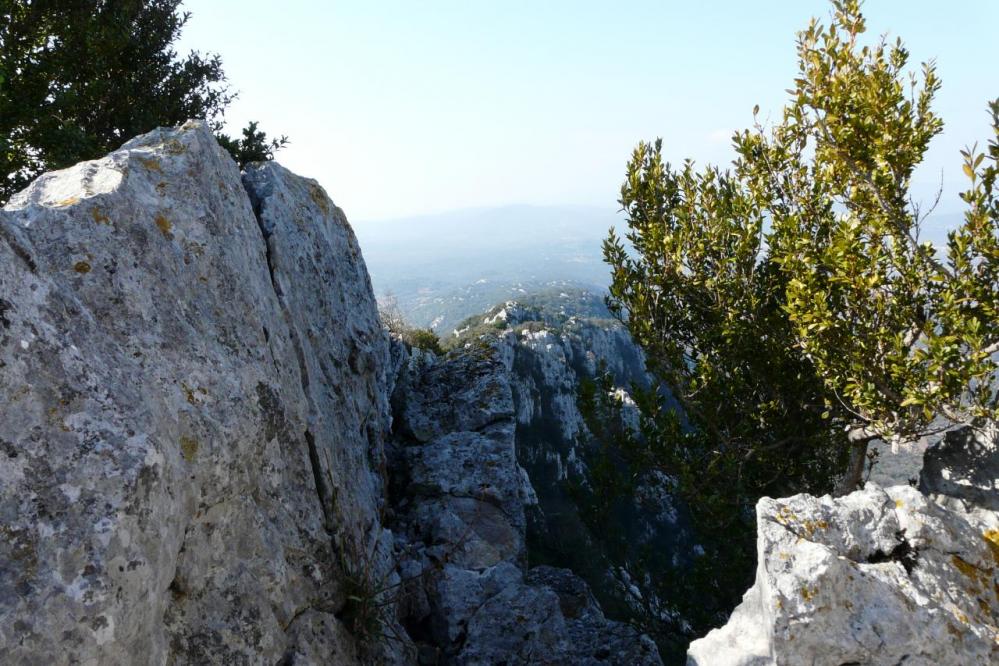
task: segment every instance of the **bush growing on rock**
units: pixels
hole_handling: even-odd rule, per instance
[[[277,139],[268,139],[265,132],[258,130],[258,122],[252,120],[242,131],[242,138],[232,138],[225,134],[220,133],[217,138],[221,146],[226,149],[241,168],[252,162],[268,161],[274,159],[274,153],[288,144],[288,137],[283,135]]]
[[[394,295],[388,294],[379,301],[379,316],[384,327],[411,347],[430,352],[436,355],[441,356],[446,354],[440,339],[434,331],[428,328],[424,329],[411,326],[406,322],[399,308]]]
[[[946,425],[975,423],[997,417],[996,354],[999,349],[999,208],[996,185],[999,144],[994,137],[984,154],[971,149],[962,152],[969,188],[961,197],[968,205],[964,223],[952,232],[943,252],[918,237],[928,211],[911,201],[910,177],[943,124],[931,107],[940,83],[932,63],[923,64],[920,75],[907,73],[909,54],[900,40],[863,42],[866,27],[858,0],[835,0],[830,24],[813,21],[798,37],[799,72],[780,120],[769,129],[759,123],[733,137],[738,157],[728,170],[686,162],[677,170],[663,160],[661,141],[638,144],[630,162],[620,201],[629,225],[623,240],[612,231],[603,249],[614,274],[609,303],[647,353],[650,369],[682,406],[688,427],[678,432],[657,399],[643,401],[643,464],[660,465],[676,478],[708,540],[722,545],[713,564],[721,572],[725,550],[751,548],[751,506],[760,496],[827,491],[841,475],[840,493],[860,485],[868,443],[875,439],[912,440]],[[999,100],[990,104],[994,134],[999,137]],[[726,524],[743,527],[730,542]]]

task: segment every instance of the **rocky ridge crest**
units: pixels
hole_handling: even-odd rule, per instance
[[[407,349],[382,330],[361,252],[347,220],[318,184],[268,162],[240,172],[200,121],[139,136],[105,158],[46,175],[11,200],[0,214],[0,395],[0,621],[0,661],[15,663],[370,663],[660,663],[654,645],[631,629],[606,619],[582,582],[565,570],[526,567],[524,507],[536,494],[516,460],[512,390],[502,354],[470,349],[440,360]]]

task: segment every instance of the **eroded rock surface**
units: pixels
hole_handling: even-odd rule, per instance
[[[0,663],[59,664],[660,663],[653,644],[628,627],[606,619],[582,582],[565,571],[525,571],[526,507],[538,497],[516,456],[516,427],[509,358],[497,347],[478,347],[442,359],[406,348],[383,331],[360,250],[344,215],[317,184],[272,163],[250,166],[242,176],[202,122],[137,137],[105,158],[42,176],[0,212],[0,598]]]
[[[999,427],[993,423],[985,423],[974,427],[967,427],[950,431],[926,451],[919,480],[919,489],[947,506],[971,510],[999,511]]]
[[[865,489],[837,499],[802,495],[776,500],[764,498],[757,506],[759,564],[756,581],[726,625],[690,645],[688,664],[700,666],[784,664],[995,664],[999,657],[999,514],[973,503],[978,493],[971,493],[956,502],[938,502],[907,485],[883,489],[870,483]]]
[[[0,662],[9,663],[185,663],[275,663],[284,658],[353,663],[357,647],[335,615],[344,602],[336,543],[378,539],[380,433],[385,410],[379,391],[387,348],[362,260],[347,222],[318,185],[271,165],[247,175],[263,225],[258,222],[237,168],[201,122],[137,137],[107,157],[46,175],[11,200],[0,214],[0,527]]]
[[[526,570],[526,507],[537,501],[534,489],[517,460],[517,430],[514,416],[508,346],[494,340],[469,345],[440,359],[417,352],[406,361],[395,392],[396,414],[393,474],[397,499],[395,527],[401,555],[401,578],[410,581],[402,620],[421,647],[419,653],[426,663],[469,664],[661,664],[655,645],[632,628],[605,618],[585,583],[569,571],[544,568]]]
[[[685,573],[693,558],[696,548],[683,505],[674,495],[672,481],[666,474],[640,470],[633,479],[635,492],[606,500],[596,475],[607,451],[614,455],[614,442],[604,443],[590,433],[580,407],[581,385],[607,372],[613,380],[626,415],[638,419],[628,393],[634,384],[647,389],[649,382],[642,353],[621,323],[613,319],[599,296],[570,289],[543,299],[540,295],[498,305],[483,315],[466,320],[458,333],[458,344],[478,345],[490,339],[509,372],[516,426],[516,454],[537,497],[526,508],[528,547],[532,561],[570,569],[588,583],[606,612],[618,618],[630,618],[658,629],[657,640],[681,634],[684,620],[663,592],[661,581]],[[609,504],[608,514],[596,514],[594,505]]]

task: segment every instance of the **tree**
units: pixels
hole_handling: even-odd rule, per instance
[[[277,139],[269,140],[264,132],[257,129],[258,125],[257,121],[251,121],[242,131],[242,139],[233,139],[225,134],[219,134],[217,138],[221,146],[230,153],[241,169],[251,162],[266,161],[274,159],[274,153],[289,143],[286,135]]]
[[[932,64],[923,65],[921,78],[905,74],[908,53],[900,41],[860,45],[865,26],[857,0],[836,0],[830,26],[814,21],[798,38],[799,74],[781,121],[768,131],[759,124],[734,136],[739,157],[728,172],[712,167],[697,171],[689,161],[679,173],[662,163],[660,144],[640,144],[631,160],[621,202],[628,216],[630,250],[612,233],[604,248],[614,273],[610,301],[649,356],[650,367],[679,399],[695,426],[715,440],[714,456],[754,461],[768,451],[780,459],[831,461],[838,456],[808,451],[847,444],[853,449],[845,490],[858,482],[867,446],[873,438],[910,439],[930,432],[941,416],[955,424],[996,416],[995,353],[999,348],[999,321],[997,317],[996,141],[986,154],[963,153],[972,188],[962,196],[971,205],[964,225],[951,233],[946,258],[917,237],[925,212],[909,198],[909,178],[943,124],[930,108],[939,83]],[[991,105],[995,122],[998,102]]]
[[[623,321],[646,354],[648,368],[663,386],[650,392],[633,391],[640,413],[638,433],[608,432],[604,424],[614,422],[605,409],[587,423],[598,439],[614,438],[613,448],[624,455],[624,480],[644,470],[657,470],[676,479],[676,493],[686,502],[703,556],[673,572],[656,571],[657,597],[670,600],[682,622],[663,627],[662,613],[645,613],[643,627],[656,637],[676,632],[699,636],[723,619],[752,579],[755,531],[752,507],[761,495],[780,496],[809,490],[827,493],[846,462],[845,438],[822,417],[827,408],[827,391],[813,364],[795,348],[795,328],[783,306],[787,278],[770,256],[764,237],[765,214],[734,176],[711,167],[699,172],[690,161],[677,171],[663,161],[661,142],[636,147],[622,191],[621,203],[628,217],[627,245],[612,231],[604,246],[605,258],[613,269],[608,305]],[[665,405],[667,393],[681,405],[683,419]]]
[[[46,170],[61,168],[109,152],[133,136],[162,125],[176,125],[190,118],[204,118],[219,132],[225,107],[236,97],[228,88],[219,55],[192,53],[180,59],[173,47],[190,15],[177,11],[181,0],[0,0],[0,203]]]
[[[640,446],[634,447],[638,468],[658,467],[676,477],[678,493],[687,499],[698,531],[716,549],[708,554],[716,589],[722,589],[734,548],[747,548],[748,508],[762,495],[826,491],[840,475],[839,493],[860,485],[869,441],[908,441],[956,425],[976,424],[999,417],[996,356],[999,351],[999,100],[990,104],[994,135],[984,154],[972,148],[962,152],[969,187],[961,196],[968,206],[963,225],[951,232],[945,251],[919,239],[920,225],[929,212],[909,197],[910,178],[942,124],[931,108],[940,83],[932,63],[924,64],[919,75],[907,73],[909,54],[900,40],[861,44],[866,28],[858,0],[835,0],[829,26],[814,20],[798,37],[799,72],[780,120],[767,129],[759,123],[733,137],[738,157],[727,171],[688,162],[676,170],[663,161],[661,142],[639,144],[631,159],[620,199],[629,226],[624,240],[611,231],[603,250],[613,272],[609,303],[647,354],[649,369],[682,406],[684,428],[663,407],[662,393],[638,401],[642,409]],[[740,530],[734,543],[725,544],[727,524]]]
[[[834,18],[827,29],[815,21],[798,37],[799,75],[781,122],[768,133],[758,126],[737,136],[736,178],[772,222],[767,244],[787,283],[783,299],[801,357],[813,365],[825,384],[834,424],[845,430],[859,460],[870,439],[911,440],[945,426],[996,418],[996,360],[992,357],[999,348],[999,321],[996,317],[999,261],[995,187],[997,148],[994,137],[987,155],[964,151],[964,168],[972,187],[962,196],[969,206],[964,224],[949,235],[948,248],[940,254],[918,234],[926,213],[909,195],[910,177],[943,124],[930,107],[940,84],[932,63],[923,64],[921,76],[906,73],[909,54],[900,40],[860,45],[866,26],[857,0],[834,1]],[[994,132],[999,130],[999,101],[991,104]]]

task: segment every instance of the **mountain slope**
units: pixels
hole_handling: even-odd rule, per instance
[[[391,294],[408,322],[418,327],[431,327],[446,336],[458,322],[500,302],[546,288],[564,286],[600,289],[609,283],[609,272],[602,260],[601,243],[609,228],[620,221],[614,211],[583,207],[546,207],[512,206],[500,208],[473,209],[420,217],[358,224],[356,228],[379,299]]]

